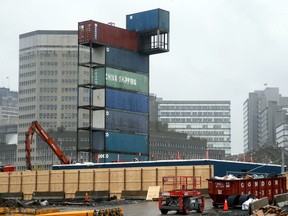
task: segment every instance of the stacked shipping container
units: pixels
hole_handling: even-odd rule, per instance
[[[89,160],[94,162],[131,161],[136,158],[142,160],[148,160],[149,156],[148,122],[149,112],[149,53],[142,52],[138,52],[141,43],[139,41],[139,34],[135,28],[133,22],[129,22],[129,30],[119,28],[114,26],[101,23],[91,20],[78,23],[78,39],[79,47],[83,46],[86,47],[86,53],[79,50],[79,65],[90,69],[90,80],[86,83],[79,83],[79,88],[84,87],[89,88],[87,104],[81,104],[77,109],[88,108],[85,115],[89,115],[90,121],[90,125],[84,129],[89,131],[92,141],[87,151],[93,155]],[[138,24],[144,28],[150,23],[154,29],[161,27],[169,29],[169,14],[164,11],[157,9],[148,12],[135,17]],[[81,130],[85,127],[79,127],[78,130]],[[83,116],[78,114],[78,119]],[[129,15],[131,21],[133,15]]]

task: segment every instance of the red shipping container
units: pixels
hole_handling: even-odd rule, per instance
[[[81,22],[78,23],[78,43],[81,44],[87,44],[91,42],[96,43],[103,45],[114,46],[114,47],[127,49],[133,51],[138,51],[138,33],[133,31],[131,31],[117,27],[113,26],[114,25],[105,24],[91,20],[87,21]]]

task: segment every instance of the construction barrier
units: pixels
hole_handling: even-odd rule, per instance
[[[77,192],[84,192],[83,200],[85,198],[85,194],[91,192],[98,192],[97,195],[101,194],[107,198],[107,191],[109,195],[121,198],[122,191],[142,191],[140,192],[147,191],[150,186],[161,186],[161,181],[163,176],[201,176],[202,182],[202,189],[208,189],[208,184],[206,180],[214,176],[214,169],[213,165],[200,165],[198,166],[177,166],[159,167],[129,168],[116,168],[106,169],[102,168],[94,169],[68,170],[43,170],[35,171],[13,172],[0,172],[0,193],[22,193],[24,201],[33,199],[33,195],[38,197],[43,195],[44,192],[51,195],[58,193],[61,198],[64,193],[64,199],[75,198]],[[145,193],[141,195],[145,197]]]

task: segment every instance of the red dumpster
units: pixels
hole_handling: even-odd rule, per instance
[[[213,206],[216,207],[219,205],[223,205],[226,198],[229,206],[233,206],[242,205],[248,198],[253,197],[257,198],[268,197],[270,203],[274,200],[274,195],[286,193],[286,176],[279,176],[281,177],[276,177],[253,179],[226,180],[218,179],[208,179],[208,193],[212,200]]]

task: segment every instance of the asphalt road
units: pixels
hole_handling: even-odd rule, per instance
[[[71,203],[66,205],[62,203],[63,204],[52,204],[50,201],[48,208],[52,207],[53,208],[59,208],[61,212],[73,211],[84,210],[98,210],[102,209],[122,207],[123,211],[123,216],[158,216],[162,215],[158,207],[158,201],[132,200],[113,200],[111,201],[91,202],[86,205],[79,205],[75,203]],[[197,216],[201,215],[214,216],[249,216],[248,211],[243,211],[240,209],[230,209],[227,211],[223,211],[223,208],[215,208],[212,206],[212,202],[210,198],[205,198],[205,206],[203,214],[194,212],[196,211],[191,211],[189,215]],[[167,215],[183,215],[181,214],[177,214],[176,211],[170,211]]]
[[[148,202],[139,202],[138,204],[136,200],[135,203],[127,205],[122,206],[123,208],[123,215],[126,216],[140,216],[144,215],[151,216],[158,216],[162,215],[158,207],[158,202],[154,201]],[[249,215],[248,211],[244,211],[240,209],[230,209],[227,211],[223,211],[223,209],[219,208],[213,208],[211,198],[210,200],[209,198],[205,200],[205,208],[203,213],[201,214],[194,211],[190,211],[190,215],[196,216],[200,215],[217,216],[215,215],[229,216],[227,215],[244,216]],[[183,215],[181,214],[177,214],[176,211],[171,211],[166,215]]]

